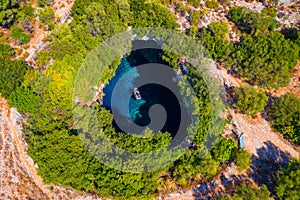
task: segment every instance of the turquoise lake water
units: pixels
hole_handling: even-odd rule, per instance
[[[138,88],[142,96],[142,100],[136,100],[132,94],[135,87],[135,82],[141,77],[137,68],[136,67],[144,64],[155,63],[163,64],[167,67],[170,67],[162,59],[162,50],[156,48],[156,45],[148,41],[138,41],[133,44],[133,52],[129,55],[121,59],[121,63],[117,69],[114,77],[109,82],[103,90],[105,94],[103,101],[103,106],[106,108],[111,110],[113,105],[115,109],[117,109],[120,115],[124,116],[124,119],[132,119],[133,122],[128,121],[123,123],[134,123],[140,126],[147,126],[151,121],[156,119],[150,119],[149,114],[149,109],[156,104],[163,106],[167,114],[167,120],[161,131],[167,131],[171,133],[176,133],[180,124],[181,116],[180,104],[174,93],[167,88],[161,85],[148,83]],[[111,106],[111,101],[112,95],[119,80],[130,70],[131,70],[130,76],[127,76],[126,80],[122,86],[122,90],[118,90],[118,101]],[[141,46],[150,46],[154,48],[147,48],[136,50],[134,48]],[[115,122],[113,124],[117,132],[123,132]],[[129,101],[129,107],[124,107],[125,101]],[[175,72],[171,77],[165,77],[168,78],[176,78]],[[128,98],[128,93],[131,93],[131,97]],[[176,84],[178,94],[179,92],[179,88]]]

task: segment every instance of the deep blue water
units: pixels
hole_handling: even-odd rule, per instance
[[[103,106],[110,110],[112,106],[119,111],[117,112],[124,117],[124,123],[130,123],[128,119],[126,122],[126,119],[131,118],[134,122],[140,126],[146,126],[150,123],[149,110],[154,104],[159,104],[165,108],[167,115],[167,120],[161,131],[167,131],[174,134],[178,130],[181,118],[181,113],[179,100],[176,97],[169,89],[161,85],[153,84],[148,84],[144,85],[139,88],[142,98],[142,100],[136,100],[133,95],[128,100],[128,92],[132,93],[135,86],[135,82],[141,77],[136,66],[149,63],[159,63],[168,66],[162,59],[162,50],[159,49],[155,42],[151,41],[135,41],[133,44],[133,48],[131,54],[121,59],[121,63],[117,69],[114,77],[109,82],[104,89],[105,95],[103,99]],[[119,80],[129,71],[131,72],[122,85],[122,90],[118,90],[118,102],[111,105],[112,94]],[[123,132],[115,122],[113,124],[116,131]],[[127,102],[123,101],[129,101],[129,108],[122,106]],[[137,50],[141,46],[145,47],[151,47]],[[176,92],[179,92],[179,87],[176,85],[178,87]],[[171,76],[175,77],[175,73]],[[173,77],[165,77],[169,79]],[[129,109],[129,113],[125,110]]]

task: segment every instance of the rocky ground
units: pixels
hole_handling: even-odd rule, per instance
[[[265,120],[263,116],[259,116],[255,119],[236,113],[230,108],[227,113],[231,115],[234,126],[227,127],[226,133],[231,134],[233,130],[238,134],[245,133],[245,149],[249,151],[253,154],[253,159],[252,166],[246,171],[241,173],[237,172],[235,164],[231,163],[222,170],[222,173],[209,182],[200,183],[194,187],[195,188],[161,197],[167,199],[190,199],[205,199],[218,196],[229,193],[234,190],[235,186],[244,182],[251,182],[256,185],[265,184],[272,190],[272,182],[274,182],[278,169],[286,166],[290,158],[295,157],[299,157],[299,151],[292,145],[271,129],[269,123]],[[47,185],[43,184],[42,180],[38,175],[33,161],[27,154],[27,146],[22,129],[22,118],[15,108],[10,108],[4,99],[0,97],[0,199],[102,199],[94,195],[76,192],[72,189],[66,188],[56,185]],[[25,49],[12,42],[11,44],[14,49],[23,49],[17,58],[24,58],[27,62],[33,66],[37,53],[46,46],[44,40],[48,32],[38,26],[37,19],[34,23],[34,28],[33,37]],[[260,10],[264,8],[264,5],[258,2],[248,3],[244,1],[234,0],[227,6],[220,6],[217,10],[213,10],[201,19],[201,22],[198,28],[205,27],[211,22],[218,21],[228,21],[226,14],[231,6],[243,6],[253,10]],[[299,10],[299,6],[292,8],[297,2],[296,0],[286,1],[281,0],[277,7],[282,16],[278,21],[285,27],[296,26],[300,24]],[[70,22],[70,10],[73,4],[73,0],[69,1],[64,1],[54,0],[54,8],[56,16],[61,20],[57,23],[66,23]],[[224,85],[235,86],[240,86],[246,83],[232,76],[221,66],[212,68],[212,72]],[[295,70],[294,77],[289,86],[275,91],[271,91],[273,96],[280,96],[287,92],[293,92],[299,96],[300,64]],[[190,27],[188,16],[181,16],[175,12],[174,5],[169,8],[176,14],[178,23],[184,32]],[[200,7],[191,9],[199,10],[203,8],[205,4],[203,0]],[[1,30],[4,35],[9,35],[9,31]],[[237,36],[231,38],[232,42],[238,40]],[[234,35],[236,33],[232,32],[230,34]]]
[[[175,200],[208,199],[213,198],[232,193],[236,187],[242,183],[251,183],[258,186],[265,183],[272,192],[274,189],[274,183],[279,169],[286,167],[291,158],[299,158],[299,147],[294,146],[277,133],[272,130],[268,121],[264,118],[263,114],[258,116],[254,119],[239,113],[230,108],[226,113],[232,117],[232,124],[226,127],[224,135],[235,135],[237,138],[241,133],[245,133],[245,149],[252,153],[252,164],[249,169],[241,173],[237,171],[235,163],[230,163],[223,169],[221,173],[212,180],[201,183],[190,189],[159,197],[160,199]],[[251,10],[260,11],[266,6],[259,2],[232,1],[227,5],[222,5],[215,11],[211,12],[203,17],[200,21],[198,28],[205,28],[209,23],[219,21],[228,22],[226,15],[231,6],[240,6],[245,7]],[[281,24],[281,28],[292,27],[299,28],[300,21],[299,8],[299,2],[294,0],[290,1],[282,1],[276,6],[278,13],[282,13],[282,17],[277,19]],[[222,63],[214,63],[211,68],[211,74],[217,78],[223,86],[230,87],[238,87],[247,85],[247,83],[231,75],[222,65]],[[272,96],[277,97],[281,96],[290,91],[300,97],[300,64],[299,62],[292,73],[293,77],[288,86],[276,90],[268,91]],[[175,13],[177,22],[180,26],[182,31],[186,32],[191,26],[189,22],[189,15],[183,16],[175,12],[175,7],[170,6],[171,10]],[[233,25],[229,23],[230,31],[228,39],[234,42],[238,41],[239,37],[232,29]],[[203,0],[198,8],[191,7],[192,10],[199,10],[205,8],[205,4]]]
[[[16,41],[9,37],[9,45],[15,50],[16,54],[15,59],[22,59],[26,61],[29,65],[35,68],[39,66],[36,66],[37,53],[47,48],[48,43],[46,41],[46,36],[50,33],[46,26],[41,26],[39,19],[36,16],[31,22],[30,26],[32,33],[26,32],[31,35],[31,39],[28,44],[22,45],[18,44]],[[62,0],[54,0],[52,7],[55,13],[56,23],[61,24],[67,24],[71,22],[72,18],[71,13],[71,9],[74,3],[74,0],[60,1]],[[0,35],[10,37],[10,31],[5,29],[0,28]],[[33,1],[32,6],[37,10],[37,5],[36,1]]]
[[[25,152],[26,150],[26,143],[23,136],[22,129],[22,124],[20,120],[20,116],[15,109],[9,108],[6,101],[0,98],[0,129],[1,137],[0,142],[1,146],[0,153],[0,181],[1,179],[0,188],[0,197],[4,199],[10,199],[8,198],[18,199],[23,198],[23,199],[35,196],[42,199],[47,197],[47,193],[44,187],[39,187],[41,184],[41,178],[37,176],[32,159],[29,158]]]
[[[210,9],[205,6],[205,2],[206,1],[202,0],[199,7],[188,6],[191,12],[206,9],[210,12],[199,19],[198,29],[205,28],[212,22],[219,22],[217,21],[225,22],[229,22],[228,13],[231,7],[235,6],[244,7],[252,11],[261,12],[265,8],[270,5],[274,6],[277,10],[277,14],[280,16],[275,18],[281,24],[281,28],[287,28],[294,27],[298,29],[300,28],[300,2],[296,0],[281,0],[278,4],[268,3],[264,4],[258,1],[247,2],[243,0],[233,0],[226,4],[219,4],[219,7],[215,9]],[[176,12],[177,4],[173,4],[168,6],[172,12],[176,15],[176,19],[182,31],[187,32],[191,25],[189,21],[189,13],[185,13],[182,17],[182,14]],[[238,41],[239,36],[233,28],[235,26],[231,23],[229,23],[230,30],[229,39],[232,41]],[[180,1],[185,5],[188,3],[185,1]]]
[[[60,200],[75,199],[101,199],[100,197],[84,193],[79,193],[70,188],[66,188],[56,185],[47,185],[43,183],[41,178],[37,173],[36,167],[32,159],[27,154],[27,146],[22,129],[22,117],[15,108],[9,108],[7,101],[0,97],[0,199],[49,199],[62,199]]]
[[[233,163],[229,163],[218,176],[211,180],[201,183],[190,189],[165,196],[161,196],[162,199],[169,200],[177,200],[206,199],[213,198],[227,194],[230,194],[236,187],[242,183],[251,183],[258,186],[264,184],[268,186],[269,190],[274,191],[274,183],[279,169],[286,167],[291,158],[299,158],[300,154],[299,148],[296,147],[286,140],[279,134],[272,130],[268,121],[261,114],[254,119],[243,114],[241,114],[230,108],[226,113],[232,117],[232,124],[227,126],[225,129],[224,135],[233,135],[237,138],[242,133],[244,133],[245,137],[244,141],[246,150],[252,153],[252,164],[249,169],[241,173],[236,170],[236,165]],[[237,87],[246,84],[227,73],[225,69],[212,64],[211,71],[212,75],[220,79],[221,84]]]

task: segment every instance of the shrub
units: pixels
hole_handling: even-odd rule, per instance
[[[229,32],[228,24],[225,22],[213,22],[208,25],[208,27],[212,32],[215,37],[220,37],[218,38],[224,39]]]
[[[226,161],[231,159],[233,154],[233,150],[237,147],[237,145],[235,141],[231,139],[228,140],[222,137],[216,142],[212,150],[212,154],[215,160],[220,161],[218,162]]]
[[[198,25],[199,23],[200,17],[202,16],[201,11],[194,11],[194,12],[190,14],[190,23],[193,25]]]
[[[285,95],[275,100],[275,101],[271,106],[268,113],[272,124],[272,127],[282,134],[288,136],[291,140],[291,141],[299,144],[300,142],[300,98],[291,93],[289,93]]]
[[[271,194],[266,185],[262,185],[259,189],[254,187],[250,185],[242,185],[238,187],[234,194],[232,199],[235,200],[245,199],[246,200],[269,200],[269,198]]]
[[[17,90],[10,94],[9,98],[10,102],[10,106],[13,106],[17,108],[19,112],[23,114],[34,111],[40,100],[40,97],[33,93],[33,91],[27,88],[26,88],[20,87],[22,88],[18,88]]]
[[[238,171],[240,172],[250,167],[251,163],[251,155],[252,157],[251,153],[243,149],[240,149],[236,152],[235,157],[235,162],[237,166]]]
[[[299,194],[300,188],[300,161],[299,159],[297,160],[291,160],[287,168],[285,169],[280,170],[278,179],[276,181],[276,185],[275,190],[276,194],[279,199],[288,199],[286,200],[300,199],[300,192]]]
[[[268,98],[266,95],[262,90],[253,88],[254,87],[247,86],[249,87],[245,87],[237,88],[235,91],[235,100],[236,98],[235,106],[242,112],[253,117],[263,110],[267,103]]]
[[[211,8],[209,9],[214,9],[218,7],[219,6],[217,1],[215,0],[207,0],[206,3],[206,7]]]
[[[29,42],[30,40],[30,36],[26,34],[25,34],[23,30],[15,26],[12,28],[12,32],[11,37],[15,39],[17,39],[20,44],[25,44]]]

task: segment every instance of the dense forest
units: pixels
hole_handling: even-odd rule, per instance
[[[42,24],[52,31],[47,37],[48,47],[37,54],[37,66],[34,70],[25,61],[14,59],[15,53],[14,49],[5,43],[5,39],[0,37],[0,94],[9,100],[11,106],[17,107],[19,112],[27,118],[25,130],[29,154],[39,166],[38,171],[45,183],[59,183],[64,186],[70,186],[78,190],[93,191],[103,196],[118,199],[151,199],[159,193],[164,194],[176,191],[180,187],[186,187],[213,177],[220,172],[224,163],[234,160],[240,172],[251,166],[251,153],[239,148],[236,140],[219,137],[214,146],[204,157],[200,156],[208,132],[212,109],[208,88],[195,67],[188,65],[189,74],[186,78],[194,89],[201,112],[200,120],[193,142],[195,148],[190,148],[177,160],[161,170],[146,173],[133,173],[120,171],[109,167],[99,161],[86,149],[77,132],[72,115],[72,105],[73,83],[79,69],[87,54],[101,42],[114,35],[128,29],[128,27],[138,28],[143,27],[160,27],[177,31],[178,27],[173,14],[165,5],[166,1],[126,0],[76,0],[71,11],[73,19],[70,24],[54,24],[54,13],[49,0],[38,0],[38,6],[42,9],[38,14]],[[300,57],[300,34],[298,30],[284,30],[280,33],[276,30],[279,26],[272,10],[259,13],[235,6],[229,12],[230,19],[237,27],[241,34],[240,42],[232,43],[225,38],[229,31],[227,22],[215,22],[200,30],[197,29],[198,19],[208,11],[204,10],[192,13],[190,20],[192,27],[187,34],[201,45],[205,46],[207,56],[219,62],[224,62],[228,71],[246,81],[250,86],[235,89],[233,109],[253,117],[265,110],[273,128],[296,144],[300,144],[300,98],[290,93],[278,98],[274,98],[270,101],[265,89],[278,88],[289,84],[292,71]],[[114,144],[131,152],[149,152],[160,148],[169,143],[172,138],[171,133],[165,132],[152,133],[148,130],[151,137],[146,138],[138,138],[116,131],[113,125],[113,116],[110,111],[95,103],[91,106],[97,115],[99,124],[103,133]],[[28,43],[30,38],[26,24],[34,15],[34,11],[29,2],[14,0],[0,0],[0,26],[11,30],[11,37],[21,45]],[[299,161],[293,159],[287,169],[281,170],[276,185],[276,194],[280,200],[294,197],[299,189]],[[270,193],[264,184],[260,189],[242,185],[227,199],[268,199]],[[161,58],[177,70],[176,65],[179,56],[165,50]],[[108,69],[102,81],[106,83],[112,78],[120,61],[116,61]],[[215,9],[219,2],[211,0],[206,2],[208,8]],[[177,9],[184,13],[189,11],[179,3]],[[192,5],[199,5],[199,0],[187,1]],[[217,129],[223,129],[226,124],[218,124]]]

